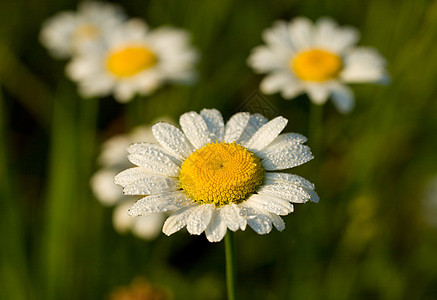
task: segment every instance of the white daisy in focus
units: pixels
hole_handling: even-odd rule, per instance
[[[188,32],[181,29],[166,27],[150,30],[144,22],[138,19],[132,19],[121,26],[108,35],[105,47],[101,47],[98,51],[87,51],[73,58],[72,62],[67,67],[67,76],[78,82],[80,94],[85,97],[104,96],[113,93],[116,100],[120,102],[129,102],[137,93],[144,96],[153,92],[165,82],[192,83],[196,77],[194,65],[198,57],[196,50],[189,43],[190,38]]]
[[[97,161],[102,167],[90,179],[91,188],[96,198],[105,206],[115,206],[113,213],[113,224],[116,231],[122,234],[126,233],[130,231],[136,236],[146,240],[151,240],[157,237],[165,220],[165,213],[156,213],[148,216],[136,218],[132,218],[127,214],[128,209],[137,199],[137,197],[132,197],[128,199],[124,196],[121,188],[114,184],[114,176],[123,169],[127,168],[130,164],[126,157],[126,150],[133,141],[142,141],[152,143],[156,143],[150,126],[142,126],[136,128],[128,134],[123,134],[117,135],[107,140],[102,146],[102,150]],[[159,120],[168,120],[166,117]]]
[[[47,48],[54,57],[59,58],[68,58],[102,41],[103,37],[112,33],[113,30],[124,22],[126,18],[121,8],[115,5],[108,3],[89,1],[79,3],[77,12],[71,11],[60,12],[45,22],[42,27],[39,38],[41,43]]]
[[[354,100],[353,91],[345,83],[387,82],[389,78],[385,67],[386,63],[383,57],[373,48],[355,46],[359,38],[359,33],[357,29],[347,26],[339,27],[335,21],[329,18],[321,18],[314,24],[308,19],[304,17],[298,17],[289,22],[278,21],[270,28],[263,32],[263,40],[267,43],[253,49],[247,63],[258,73],[264,73],[269,74],[261,81],[260,90],[267,95],[280,92],[283,98],[290,99],[295,97],[302,93],[307,93],[311,101],[320,105],[326,102],[328,98],[332,97],[333,103],[340,112],[345,113],[350,112],[354,106]]]
[[[268,234],[274,225],[280,231],[286,227],[280,215],[287,215],[292,212],[294,203],[304,203],[310,200],[318,203],[318,197],[314,190],[314,185],[302,177],[288,173],[272,172],[291,168],[303,164],[313,158],[304,136],[294,133],[279,134],[287,125],[287,120],[281,116],[269,121],[259,114],[237,113],[225,124],[219,111],[212,109],[204,109],[200,113],[192,112],[183,114],[180,118],[181,130],[172,125],[163,122],[155,124],[152,128],[152,132],[159,144],[140,143],[132,144],[128,149],[128,159],[137,166],[119,173],[115,178],[115,182],[123,187],[124,195],[145,195],[129,209],[130,216],[143,216],[159,212],[172,212],[163,225],[163,233],[170,235],[186,226],[188,233],[198,235],[205,231],[208,241],[215,242],[222,240],[228,228],[233,231],[245,229],[247,224],[259,234]]]

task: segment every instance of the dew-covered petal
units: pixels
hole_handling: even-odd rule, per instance
[[[212,213],[214,209],[214,204],[201,204],[203,205],[199,205],[194,209],[192,211],[188,218],[187,225],[187,229],[190,234],[197,235],[201,234],[206,228],[208,225],[211,219]]]
[[[218,242],[222,240],[225,235],[227,231],[227,226],[223,219],[221,217],[220,211],[214,210],[209,224],[205,230],[205,234],[209,242]]]
[[[267,234],[271,231],[272,227],[272,225],[271,221],[269,217],[263,214],[261,214],[254,208],[249,204],[248,205],[247,201],[242,204],[243,208],[242,209],[242,213],[247,219],[247,223],[253,230],[259,234],[264,235],[262,234]]]
[[[201,148],[207,144],[212,142],[207,124],[201,116],[195,112],[190,112],[183,114],[180,118],[180,123],[182,130],[193,146],[197,149]]]
[[[245,201],[252,203],[251,204],[277,215],[287,215],[293,211],[293,205],[289,201],[279,198],[272,196],[254,194]]]
[[[223,220],[226,224],[229,229],[233,231],[240,229],[244,231],[246,227],[247,223],[247,220],[240,213],[240,207],[232,203],[222,207],[220,210],[220,215]]]
[[[314,190],[315,188],[314,184],[302,177],[294,174],[287,173],[269,172],[270,173],[265,173],[264,177],[266,183],[270,183],[283,181],[292,184],[299,186],[301,186],[305,188]]]
[[[160,144],[165,149],[179,158],[184,159],[188,157],[194,150],[193,146],[191,144],[180,129],[168,123],[161,122],[152,126],[152,130],[153,134],[156,139]]]
[[[148,196],[140,199],[129,209],[129,216],[138,216],[147,215],[152,213],[163,212],[180,209],[181,208],[190,205],[193,201],[187,197],[185,193],[181,191],[171,192]]]
[[[276,197],[287,200],[293,203],[304,203],[308,201],[318,202],[319,198],[315,192],[311,189],[309,189],[299,186],[293,184],[285,181],[278,182],[271,183],[265,182],[257,191],[258,194]]]
[[[224,135],[224,123],[223,118],[221,114],[218,110],[214,109],[203,109],[200,113],[201,116],[204,120],[209,130],[212,142],[219,141],[219,142],[223,141]]]
[[[266,211],[266,216],[269,217],[270,220],[275,227],[278,231],[283,231],[285,228],[285,223],[280,216],[277,215],[273,213],[267,212]]]
[[[304,136],[298,133],[283,133],[273,140],[268,146],[269,149],[277,146],[283,143],[287,143],[289,145],[302,144],[306,142],[307,138]]]
[[[146,143],[136,143],[138,144],[133,144],[128,147],[128,158],[132,163],[141,167],[147,171],[150,171],[158,174],[170,176],[178,176],[180,168],[176,163],[177,159],[165,153],[161,147],[157,145]]]
[[[144,177],[145,175],[144,169],[141,167],[133,167],[135,168],[130,168],[123,171],[117,174],[114,178],[114,183],[118,185],[125,186],[130,184]]]
[[[261,207],[258,203],[251,201],[245,201],[245,207],[246,211],[245,212],[248,218],[248,223],[256,232],[260,234],[264,234],[257,231],[252,225],[253,225],[258,229],[265,230],[269,231],[265,233],[270,233],[273,224],[278,231],[281,231],[285,229],[285,224],[283,220],[277,215],[268,211]]]
[[[197,207],[197,204],[194,204],[187,206],[180,209],[175,212],[169,217],[167,219],[164,223],[162,231],[168,236],[178,231],[184,227],[185,227],[187,223],[188,217],[191,213],[191,211]]]
[[[224,141],[227,143],[231,143],[237,141],[239,137],[240,137],[247,125],[249,121],[250,117],[250,113],[246,112],[242,112],[234,115],[230,118],[226,124],[224,137]]]
[[[175,191],[180,188],[180,183],[178,179],[167,177],[149,174],[141,178],[136,181],[129,184],[124,187],[123,191],[125,195],[146,195],[159,193],[171,191]]]
[[[258,130],[260,128],[266,123],[267,123],[268,119],[261,115],[257,113],[252,115],[251,115],[247,124],[243,132],[237,141],[238,144],[243,144],[247,142]]]
[[[280,133],[284,129],[288,122],[288,120],[280,116],[279,116],[265,124],[252,136],[248,142],[243,145],[251,151],[255,152],[259,151],[272,142]]]
[[[278,137],[269,145],[256,154],[262,159],[262,165],[265,170],[279,170],[291,168],[305,163],[313,158],[309,146],[299,144],[306,139],[303,136],[295,134],[285,134]]]

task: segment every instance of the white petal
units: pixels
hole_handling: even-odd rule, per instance
[[[284,181],[295,185],[314,190],[315,188],[314,184],[302,177],[294,174],[286,173],[280,173],[274,172],[272,173],[268,172],[270,173],[265,173],[264,177],[266,182],[271,183],[273,182]]]
[[[317,21],[316,28],[314,34],[314,42],[315,46],[327,49],[337,53],[341,53],[350,47],[357,43],[360,35],[358,30],[352,27],[348,26],[338,26],[337,23],[330,18],[322,18]]]
[[[197,149],[201,148],[207,144],[212,142],[210,137],[210,133],[208,129],[207,124],[201,116],[195,112],[189,112],[184,114],[180,118],[180,124],[184,133],[194,147]]]
[[[146,143],[137,143],[132,145],[127,148],[129,153],[128,158],[132,163],[142,167],[146,170],[157,173],[158,174],[176,177],[179,174],[180,168],[175,162],[176,159],[165,153],[160,146]]]
[[[136,181],[124,187],[123,191],[125,195],[147,195],[179,190],[180,186],[180,183],[178,179],[161,176],[148,174]]]
[[[379,52],[371,48],[364,47],[360,47],[349,52],[344,59],[344,63],[345,67],[340,76],[344,81],[353,83],[368,82],[377,82],[387,77],[385,66],[386,62]]]
[[[248,142],[243,145],[251,151],[255,152],[259,151],[272,142],[280,133],[284,129],[288,122],[288,120],[280,116],[279,116],[265,124],[252,136]]]
[[[227,143],[231,143],[237,141],[239,137],[240,137],[244,130],[247,125],[250,118],[250,113],[246,112],[242,112],[236,114],[232,116],[226,124],[224,137],[224,141]]]
[[[267,123],[268,119],[261,115],[257,113],[252,115],[251,116],[243,132],[237,141],[238,144],[243,144],[251,138],[258,130],[260,128],[266,123]]]
[[[311,101],[316,104],[324,104],[327,100],[330,94],[330,85],[328,84],[307,84],[305,88]]]
[[[293,53],[292,49],[280,46],[281,47],[270,46],[270,47],[262,45],[254,48],[251,53],[247,61],[248,65],[252,67],[256,73],[264,73],[278,71],[288,71],[288,62]]]
[[[288,201],[281,198],[270,196],[254,194],[245,201],[252,203],[250,204],[256,205],[260,208],[277,215],[287,215],[293,211],[293,205]]]
[[[159,234],[165,218],[165,214],[161,213],[155,213],[147,216],[141,216],[134,218],[130,218],[134,220],[132,227],[132,233],[136,236],[146,240],[152,240],[156,238]]]
[[[123,198],[122,189],[114,183],[114,176],[116,172],[111,169],[100,169],[91,177],[90,182],[92,190],[95,196],[102,204],[110,206],[113,205]]]
[[[278,170],[291,168],[302,164],[312,159],[314,159],[308,146],[299,144],[303,140],[299,138],[304,136],[293,134],[282,134],[276,138],[273,142],[261,151],[257,153],[258,157],[262,158],[262,165],[265,170]]]
[[[264,41],[269,45],[276,48],[284,47],[285,48],[294,46],[292,41],[290,35],[288,28],[288,23],[283,21],[276,21],[271,28],[264,30],[262,36]]]
[[[289,25],[289,34],[295,48],[297,50],[305,49],[312,46],[313,42],[313,24],[308,18],[302,17],[296,17]]]
[[[135,201],[133,199],[132,201],[128,200],[126,201],[122,201],[115,207],[113,211],[112,218],[113,225],[115,229],[118,233],[124,234],[125,233],[131,228],[133,223],[134,223],[135,218],[130,217],[128,214],[128,209],[133,205]]]
[[[267,234],[271,231],[272,227],[272,226],[270,218],[263,214],[261,214],[256,210],[251,205],[244,202],[243,201],[242,208],[242,213],[247,219],[247,223],[253,230],[259,234]]]
[[[220,214],[218,210],[214,210],[209,224],[205,230],[205,234],[209,242],[218,242],[222,240],[225,235],[227,231],[227,227],[226,223],[222,219]]]
[[[248,214],[248,224],[256,231],[254,227],[251,224],[251,223],[258,228],[264,229],[269,231],[265,233],[270,232],[272,223],[279,232],[285,229],[285,224],[283,220],[279,216],[264,209],[257,203],[245,201],[245,208],[247,209],[246,213]],[[265,234],[263,233],[257,232],[260,234]],[[255,220],[252,222],[250,221]]]
[[[284,72],[273,72],[265,77],[261,82],[260,85],[260,90],[265,94],[272,94],[277,92],[283,89],[284,87],[294,83],[295,80],[289,72],[288,73]]]
[[[332,100],[338,111],[342,113],[348,113],[353,109],[354,105],[354,96],[352,91],[349,87],[339,84],[336,85],[332,87]]]
[[[277,146],[283,143],[288,143],[286,144],[293,145],[302,144],[306,142],[307,138],[304,136],[298,133],[283,133],[276,138],[268,145],[269,149]]]
[[[152,213],[163,212],[172,210],[176,210],[189,205],[193,202],[188,198],[184,192],[180,191],[176,192],[171,192],[148,196],[140,199],[129,209],[129,216],[136,216],[147,215]]]
[[[190,234],[197,235],[201,234],[207,227],[211,219],[212,213],[213,212],[215,208],[214,204],[201,204],[191,211],[191,213],[188,218],[187,225],[187,229]]]
[[[265,182],[257,191],[258,194],[276,197],[287,200],[293,203],[305,203],[308,201],[318,202],[319,198],[313,190],[309,189],[289,183],[289,182],[282,181],[280,182],[271,182],[273,183]]]
[[[203,109],[200,113],[200,114],[204,120],[210,132],[210,137],[213,142],[217,141],[218,140],[219,142],[223,141],[224,133],[224,123],[223,118],[221,114],[218,110],[214,109]]]
[[[183,159],[187,158],[193,151],[193,147],[181,130],[170,124],[162,122],[152,125],[152,130],[153,134],[156,139],[166,150],[180,158]]]
[[[114,99],[120,103],[126,103],[132,100],[132,99],[137,91],[136,84],[135,86],[133,82],[124,81],[120,81],[115,85],[114,90]]]
[[[240,213],[240,207],[232,203],[224,206],[220,209],[220,215],[223,220],[226,224],[229,229],[233,231],[240,229],[244,231],[246,227],[247,223],[247,220]]]
[[[191,213],[191,211],[197,207],[197,204],[193,204],[188,206],[187,206],[180,209],[175,212],[169,217],[168,217],[163,226],[163,233],[167,235],[168,236],[178,231],[184,227],[185,227],[187,223],[188,217]]]
[[[119,173],[115,176],[114,180],[115,184],[119,185],[124,186],[128,185],[144,177],[145,175],[144,169],[141,167],[133,167],[135,168],[130,168]]]
[[[285,223],[280,216],[277,215],[272,213],[266,212],[266,214],[270,219],[270,220],[275,227],[278,231],[283,231],[285,228]]]

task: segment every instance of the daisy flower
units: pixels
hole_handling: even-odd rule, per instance
[[[71,11],[60,12],[45,22],[42,27],[39,38],[41,42],[55,58],[68,58],[86,48],[100,42],[103,37],[111,33],[114,29],[122,24],[126,18],[120,7],[111,4],[100,2],[86,1],[79,4],[77,12]]]
[[[196,78],[193,68],[198,56],[196,51],[189,45],[189,33],[183,30],[167,27],[150,30],[144,22],[138,19],[132,19],[115,30],[112,34],[107,36],[106,42],[101,48],[94,51],[85,51],[73,58],[72,62],[67,67],[67,75],[79,84],[79,93],[85,97],[103,96],[113,93],[116,100],[120,102],[129,102],[135,94],[146,95],[150,94],[165,82],[175,82],[190,83]]]
[[[302,93],[307,93],[311,101],[317,104],[324,104],[331,95],[334,104],[339,111],[345,113],[350,112],[354,105],[354,98],[352,90],[344,84],[350,83],[383,82],[388,80],[388,75],[385,68],[386,63],[383,57],[373,48],[355,46],[359,38],[359,33],[357,29],[347,26],[339,27],[336,22],[329,18],[321,18],[314,24],[308,19],[301,16],[289,22],[278,21],[270,28],[263,32],[263,38],[266,44],[254,48],[248,60],[248,64],[258,73],[264,73],[268,74],[260,84],[261,91],[266,94],[272,94],[278,92],[286,99],[291,99]]]
[[[137,166],[119,173],[115,178],[115,182],[123,187],[124,195],[145,195],[129,209],[130,216],[142,216],[160,212],[171,212],[164,224],[163,231],[168,236],[187,226],[188,233],[198,235],[204,231],[209,242],[217,242],[222,240],[228,228],[233,231],[245,229],[248,224],[257,234],[268,234],[274,225],[280,232],[286,227],[280,216],[293,212],[293,203],[304,203],[310,200],[318,203],[318,197],[314,190],[314,185],[302,177],[288,173],[274,172],[298,166],[314,158],[308,146],[304,145],[306,138],[300,134],[292,133],[279,134],[287,125],[287,120],[281,116],[269,121],[261,115],[244,112],[235,114],[225,125],[221,113],[214,109],[204,109],[200,113],[190,112],[183,114],[180,118],[181,130],[174,126],[163,122],[155,124],[152,128],[152,132],[159,144],[140,143],[132,144],[128,149],[128,159]]]
[[[102,166],[91,178],[90,182],[92,191],[99,202],[106,206],[115,206],[113,213],[113,224],[116,231],[122,234],[130,231],[136,236],[148,240],[156,238],[160,231],[165,219],[165,213],[160,213],[152,214],[148,216],[136,218],[131,218],[127,213],[128,208],[133,205],[137,199],[133,197],[126,199],[120,187],[114,184],[114,176],[123,169],[127,168],[130,164],[126,157],[126,148],[135,141],[140,141],[156,143],[150,126],[142,126],[136,128],[128,134],[120,134],[112,137],[103,143],[101,152],[98,158],[98,163]],[[159,120],[168,120],[168,118],[162,118]]]

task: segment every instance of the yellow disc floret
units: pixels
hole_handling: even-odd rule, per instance
[[[192,153],[182,164],[179,178],[183,189],[192,199],[199,203],[213,203],[217,206],[242,202],[262,184],[264,176],[264,169],[262,168],[260,159],[254,154],[243,146],[233,143],[226,143],[222,142],[208,144]]]
[[[139,45],[141,46],[134,46],[124,47],[121,49],[117,49],[109,52],[106,58],[106,64],[107,70],[116,76],[121,77],[125,77],[132,76],[142,71],[152,67],[156,64],[157,60],[156,56],[151,50],[146,47]]]
[[[301,52],[291,58],[289,65],[290,69],[295,73],[297,77],[303,80],[310,81],[325,81],[336,78],[340,72],[342,68],[342,63],[341,59],[338,55],[324,50],[316,49]]]

